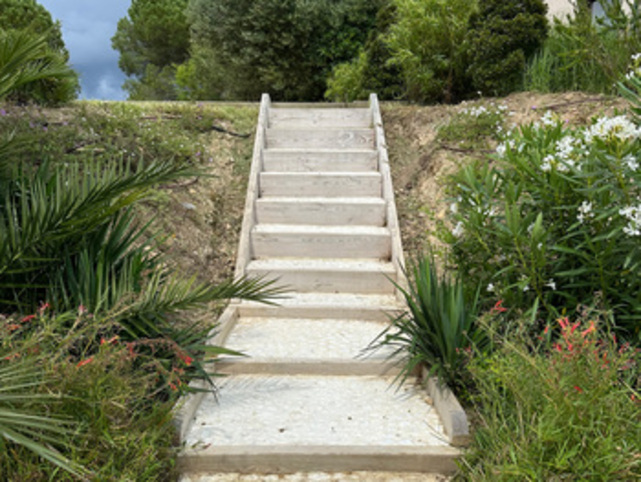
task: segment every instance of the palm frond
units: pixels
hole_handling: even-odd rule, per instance
[[[47,405],[56,402],[57,396],[37,393],[37,389],[45,383],[39,367],[31,361],[13,361],[0,367],[0,437],[6,442],[14,443],[25,447],[44,459],[77,476],[82,476],[88,474],[85,469],[70,461],[59,452],[55,447],[63,448],[67,446],[66,437],[73,433],[73,423],[67,419],[42,415],[48,411]]]
[[[44,79],[62,79],[75,76],[73,72],[63,59],[55,56],[47,55],[48,44],[46,35],[35,35],[27,31],[15,30],[1,32],[0,38],[0,99],[4,98],[13,91],[20,87]]]

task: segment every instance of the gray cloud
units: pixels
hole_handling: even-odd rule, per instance
[[[111,49],[111,38],[115,33],[118,20],[126,15],[131,0],[111,0],[107,2],[103,0],[39,0],[51,13],[53,17],[61,22],[63,38],[70,53],[71,64],[80,73],[82,90],[81,98],[120,100],[126,98],[126,93],[120,88],[126,77],[118,68],[118,52]]]

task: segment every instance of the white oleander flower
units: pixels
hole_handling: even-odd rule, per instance
[[[544,285],[546,286],[553,290],[556,290],[556,284],[554,280],[555,279],[551,279]]]
[[[634,171],[638,169],[639,165],[639,163],[637,159],[632,155],[629,155],[625,157],[624,156],[623,161],[627,166],[630,170]]]
[[[552,112],[551,111],[547,111],[541,119],[541,122],[544,126],[551,127],[555,126],[557,122]]]
[[[493,292],[495,291],[495,287],[492,282],[487,285],[486,291],[489,292]]]
[[[607,140],[614,137],[619,140],[635,139],[641,136],[641,129],[637,128],[625,115],[613,117],[604,117],[600,118],[591,126],[586,130],[585,137],[586,142],[590,143],[595,137],[603,140]]]
[[[630,222],[623,228],[623,232],[629,236],[641,236],[641,203],[637,206],[628,206],[619,210],[619,214],[626,218]]]
[[[579,213],[577,216],[578,222],[582,223],[586,220],[594,216],[592,211],[593,207],[592,203],[587,201],[583,201],[581,205],[578,209]]]
[[[459,221],[456,225],[452,231],[452,234],[456,237],[458,238],[461,237],[464,232],[464,229],[463,222]]]

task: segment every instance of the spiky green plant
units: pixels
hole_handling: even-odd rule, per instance
[[[426,366],[431,374],[437,375],[441,381],[454,388],[461,387],[467,355],[466,351],[473,345],[482,349],[486,340],[484,333],[476,324],[478,292],[472,297],[466,296],[463,281],[458,275],[453,280],[445,275],[439,276],[436,270],[434,259],[424,257],[411,267],[409,279],[409,288],[405,289],[398,285],[406,301],[407,310],[393,320],[391,325],[375,340],[374,347],[389,345],[395,348],[390,358],[399,357],[402,367],[400,380],[404,380],[422,366]]]
[[[39,367],[30,360],[13,360],[0,364],[0,449],[6,450],[6,443],[12,443],[20,445],[32,451],[42,458],[77,476],[83,476],[85,470],[67,459],[57,448],[62,448],[66,447],[65,437],[72,433],[73,424],[71,420],[43,415],[42,408],[56,400],[54,395],[33,393],[32,391],[45,383],[41,375]]]
[[[23,86],[45,79],[56,79],[60,80],[73,78],[75,74],[61,57],[49,55],[47,49],[47,36],[37,36],[25,31],[14,31],[0,32],[0,99],[4,98],[13,91]]]

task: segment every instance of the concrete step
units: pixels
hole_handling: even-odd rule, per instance
[[[268,128],[266,134],[266,149],[274,148],[337,149],[373,149],[375,146],[375,137],[374,130],[365,128],[333,129],[296,129]]]
[[[222,380],[217,396],[206,394],[196,412],[192,428],[186,438],[186,449],[181,458],[182,467],[190,471],[230,472],[251,470],[258,473],[280,473],[321,470],[343,471],[362,470],[411,471],[447,473],[455,470],[454,459],[460,452],[448,446],[441,421],[423,390],[408,383],[396,390],[390,387],[392,378],[360,376],[280,376],[238,375]]]
[[[280,284],[295,292],[321,292],[338,293],[343,292],[373,294],[393,294],[395,290],[392,280],[396,281],[396,271],[391,262],[384,262],[364,259],[337,259],[291,258],[281,259],[277,258],[254,260],[247,265],[247,273],[251,275],[262,276],[268,279],[275,279]]]
[[[369,226],[328,226],[272,224],[258,224],[252,229],[251,238],[253,257],[257,259],[277,257],[311,257],[324,259],[340,257],[345,258],[370,258],[388,260],[391,254],[391,236],[388,228]]]
[[[268,122],[270,127],[290,128],[311,127],[325,128],[346,127],[370,127],[372,124],[372,117],[371,110],[367,108],[308,108],[304,109],[294,108],[274,108],[269,111],[269,118]]]
[[[391,346],[375,350],[369,348],[389,323],[359,320],[311,319],[289,318],[259,318],[242,318],[237,321],[225,345],[230,348],[244,353],[247,357],[218,358],[216,365],[217,370],[224,374],[278,374],[301,375],[305,374],[350,376],[367,375],[397,375],[400,367],[398,360],[391,360],[394,351]]]
[[[316,225],[353,225],[384,226],[386,219],[386,205],[383,199],[371,197],[337,197],[333,198],[317,197],[269,197],[258,199],[256,203],[256,215],[258,223],[290,224],[307,224],[312,223]]]
[[[368,171],[378,171],[377,151],[370,149],[344,149],[340,150],[334,149],[315,150],[305,149],[266,149],[263,153],[263,171],[268,172],[334,172],[347,171],[351,172]]]
[[[382,175],[377,172],[344,172],[336,173],[330,172],[314,173],[284,172],[265,172],[260,174],[260,196],[264,197],[271,196],[287,196],[292,197],[296,196],[351,197],[380,197],[382,192]]]
[[[389,322],[390,318],[398,315],[401,311],[402,307],[397,298],[391,295],[342,293],[338,294],[330,293],[289,293],[277,300],[278,305],[266,305],[262,303],[244,301],[239,304],[239,313],[241,317],[301,318],[308,319],[344,319],[385,322]]]

